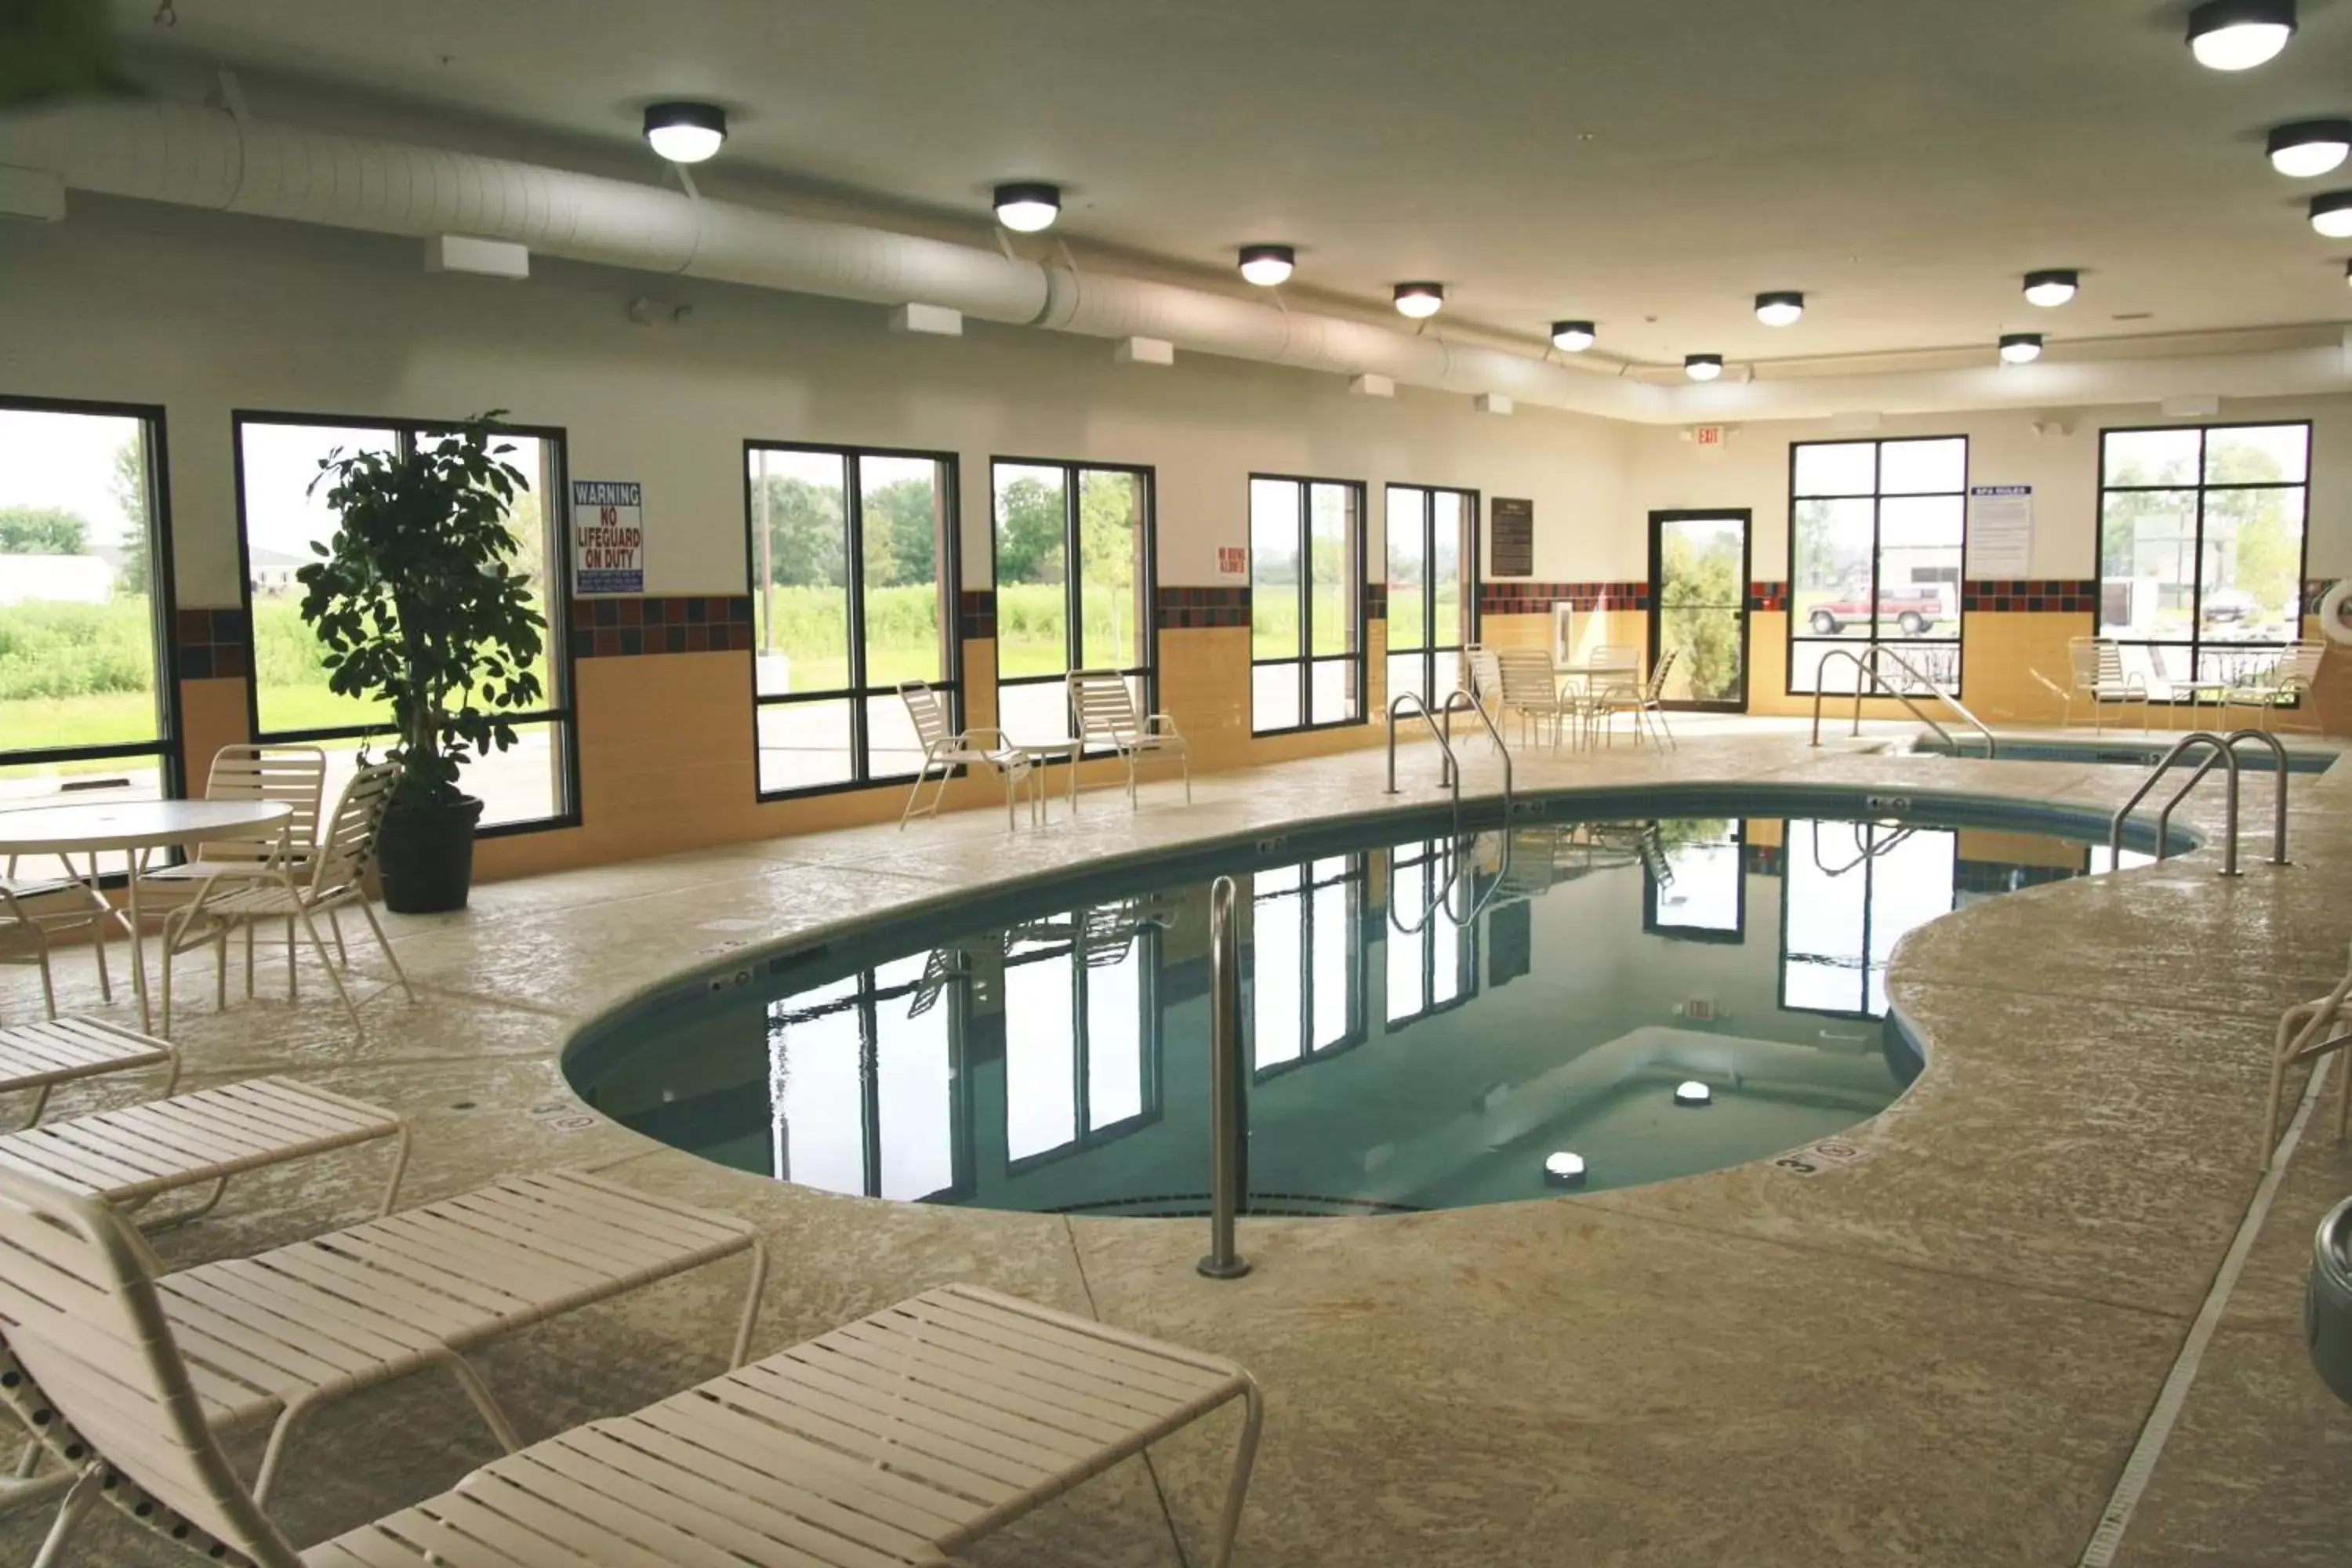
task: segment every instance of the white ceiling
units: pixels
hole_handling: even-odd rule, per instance
[[[2112,0],[173,0],[177,26],[153,27],[154,0],[116,0],[123,37],[195,59],[285,73],[632,149],[643,103],[664,96],[712,99],[730,109],[734,133],[719,163],[960,214],[982,214],[993,181],[1027,176],[1062,183],[1070,236],[1221,269],[1243,241],[1287,240],[1301,249],[1300,285],[1383,301],[1393,280],[1433,277],[1450,284],[1450,316],[1526,335],[1559,314],[1596,317],[1607,349],[1652,362],[1705,350],[1759,361],[1988,343],[2003,330],[2084,339],[2352,320],[2343,244],[2316,237],[2303,212],[2315,191],[2352,184],[2352,173],[2294,183],[2268,169],[2261,136],[2278,121],[2352,113],[2352,0],[2303,0],[2304,30],[2279,61],[2235,77],[2196,67],[2181,41],[2184,4]],[[2018,275],[2048,265],[2084,268],[2084,294],[2057,311],[2025,305]],[[1806,290],[1811,310],[1796,329],[1759,326],[1749,296],[1782,287]]]

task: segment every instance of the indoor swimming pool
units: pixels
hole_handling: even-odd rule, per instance
[[[963,900],[680,985],[593,1025],[566,1057],[567,1075],[592,1106],[651,1137],[736,1168],[847,1194],[1032,1211],[1162,1215],[1201,1212],[1208,1184],[1209,908],[1213,879],[1234,877],[1242,921],[1249,1212],[1365,1215],[1474,1205],[1654,1182],[1811,1147],[1888,1106],[1923,1068],[1919,1051],[1888,1005],[1887,963],[1906,932],[1976,900],[2105,868],[2090,822],[1870,796],[1798,810],[1787,796],[1688,792],[1686,815],[1650,816],[1560,801],[1522,801],[1513,821],[1456,835],[1445,817],[1336,827]]]

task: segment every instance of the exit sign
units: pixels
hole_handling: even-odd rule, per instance
[[[1720,447],[1725,444],[1726,427],[1720,425],[1701,425],[1691,427],[1691,440],[1696,446]]]

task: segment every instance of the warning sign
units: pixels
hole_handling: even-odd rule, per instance
[[[638,595],[645,593],[645,542],[641,485],[635,482],[576,480],[572,484],[573,591],[577,595]]]
[[[1217,551],[1218,574],[1221,578],[1230,580],[1245,580],[1248,575],[1248,552],[1244,546],[1218,546]]]

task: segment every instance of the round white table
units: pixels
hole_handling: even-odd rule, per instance
[[[131,940],[134,991],[139,1003],[142,1029],[152,1030],[144,964],[140,887],[149,854],[157,849],[186,847],[214,838],[257,838],[291,816],[291,806],[284,802],[166,800],[75,803],[0,812],[0,859],[21,856],[56,856],[77,879],[86,880],[95,895],[101,896],[97,858],[103,853],[123,853],[128,859],[127,924]],[[87,874],[74,867],[77,856],[87,857]]]

